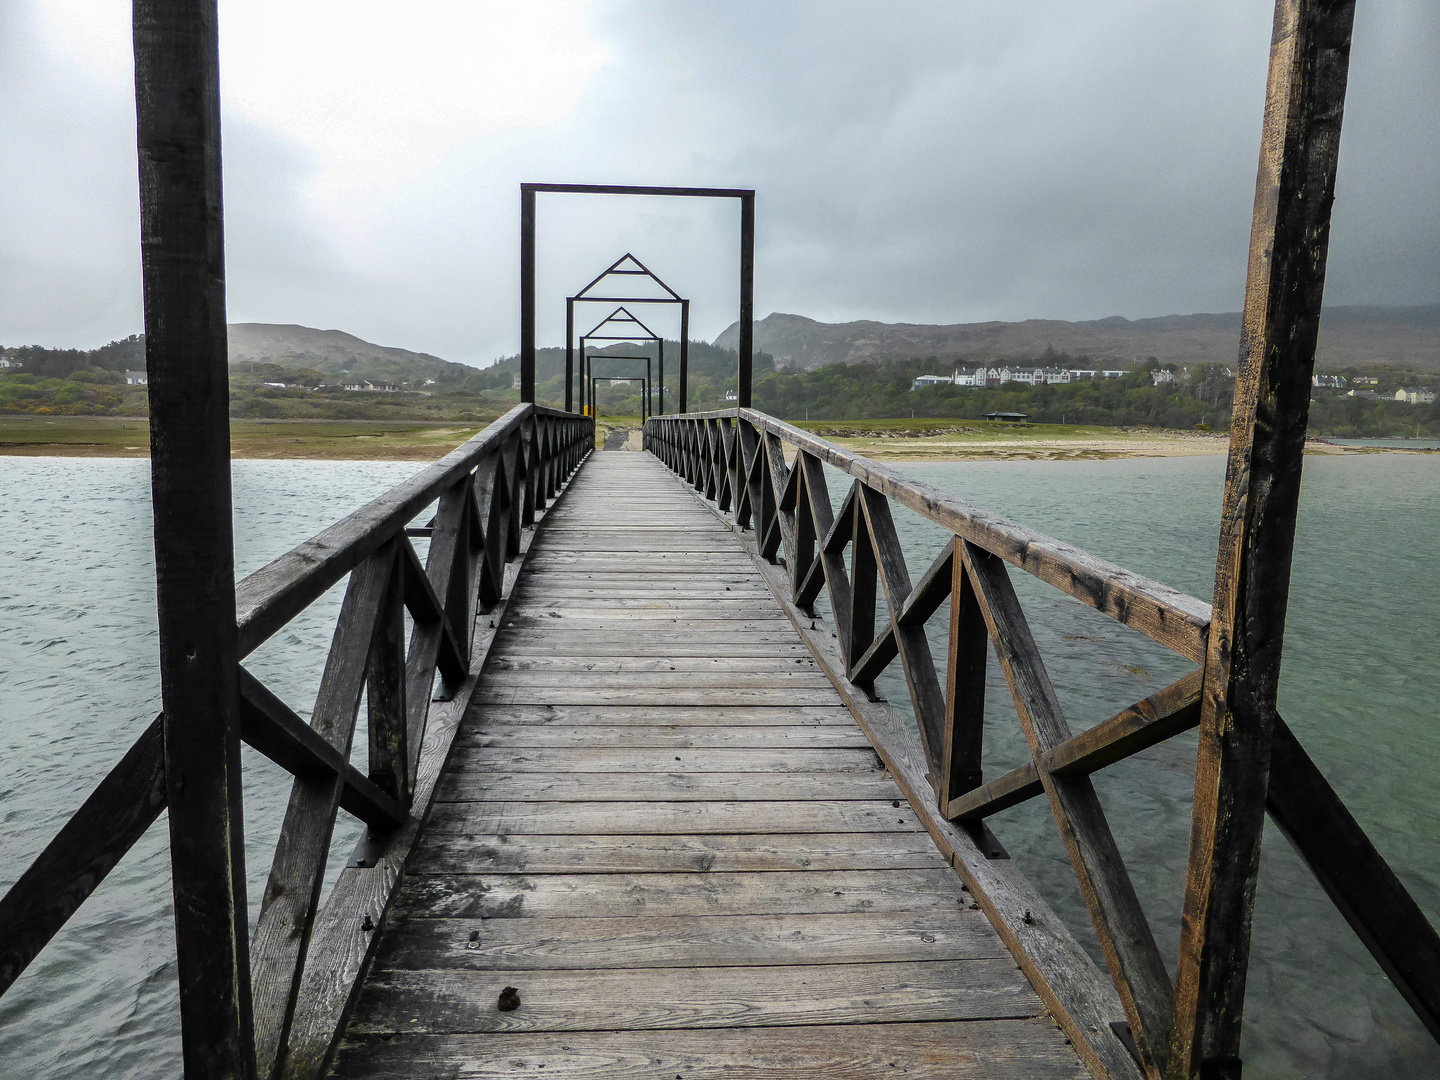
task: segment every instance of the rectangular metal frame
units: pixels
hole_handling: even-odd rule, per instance
[[[741,204],[739,283],[740,287],[739,336],[737,364],[737,395],[739,408],[750,408],[753,361],[754,189],[580,184],[521,183],[521,248],[520,271],[521,315],[521,401],[531,403],[535,400],[536,325],[536,193],[623,195],[698,198],[735,198]]]

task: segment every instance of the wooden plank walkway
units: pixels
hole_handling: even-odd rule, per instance
[[[386,927],[332,1074],[341,1077],[878,1077],[1078,1077],[1088,1075],[988,923],[964,892],[734,537],[649,454],[594,455],[544,522]],[[505,987],[516,987],[521,1005],[505,1012],[497,1004]]]

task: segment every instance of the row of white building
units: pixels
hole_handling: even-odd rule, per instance
[[[951,385],[969,387],[997,386],[1009,382],[1033,386],[1042,385],[1067,384],[1085,379],[1117,379],[1129,373],[1125,370],[1040,368],[1007,365],[999,367],[956,368],[952,375],[921,375],[914,380],[912,391],[938,385]],[[1155,372],[1165,378],[1158,381],[1170,381],[1174,377],[1168,372]]]

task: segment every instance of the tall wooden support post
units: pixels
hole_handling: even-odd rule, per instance
[[[664,346],[663,339],[657,342],[658,358],[657,408],[655,412],[659,415],[665,415],[664,402]]]
[[[240,764],[240,736],[228,417],[228,381],[216,3],[212,0],[134,0],[133,19],[143,275],[164,738],[184,1067],[188,1079],[255,1076],[249,961]]]
[[[521,403],[533,403],[535,399],[536,331],[536,192],[532,186],[521,185],[521,274],[520,291],[521,313]]]
[[[679,377],[679,389],[678,412],[684,414],[687,410],[688,363],[689,303],[689,299],[682,301],[681,310]]]
[[[565,411],[569,412],[573,411],[572,389],[574,380],[573,354],[574,302],[573,298],[567,298],[566,307],[566,350],[565,373]]]
[[[1169,1076],[1238,1079],[1242,1014],[1268,779],[1312,370],[1318,330],[1353,17],[1353,0],[1278,0],[1276,11],[1251,241],[1242,334],[1211,626],[1206,660],[1195,796],[1177,980]]]
[[[743,409],[752,407],[753,331],[754,225],[754,192],[746,192],[741,198],[740,298],[737,385],[737,406]]]

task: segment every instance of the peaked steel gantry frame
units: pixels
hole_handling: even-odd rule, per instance
[[[573,296],[566,297],[566,375],[565,410],[572,411],[572,386],[574,379],[574,319],[576,303],[656,304],[680,305],[679,412],[686,412],[688,376],[689,299],[681,297],[670,286],[651,271],[631,253],[627,252]],[[669,295],[662,297],[618,296],[592,296],[589,291],[610,276],[643,276],[655,283]],[[659,379],[662,401],[658,411],[663,413],[664,355],[664,339],[652,334],[659,347]],[[592,334],[581,337],[580,354],[583,368],[583,341]],[[621,269],[628,260],[636,269]],[[584,381],[582,373],[582,412],[584,405]]]
[[[588,380],[591,391],[591,397],[593,402],[597,383],[602,381],[611,382],[642,382],[642,424],[649,419],[652,413],[648,411],[643,400],[648,397],[650,392],[650,377],[647,370],[647,376],[591,376]],[[641,357],[625,357],[624,359],[649,359]]]
[[[663,339],[625,308],[621,306],[579,339],[580,374],[582,381],[582,390],[580,403],[582,413],[587,404],[594,405],[593,393],[587,396],[589,369],[585,352],[586,342],[593,340],[638,344],[648,341],[657,342],[659,380],[661,384],[662,400],[659,412],[663,413],[664,351]],[[604,334],[600,332],[613,324],[628,324],[636,325],[644,332],[637,334]],[[569,380],[570,359],[567,354],[567,384]],[[627,359],[650,359],[647,357],[623,357]],[[567,385],[567,411],[569,394]]]
[[[737,394],[740,407],[750,407],[753,361],[754,206],[756,193],[752,189],[578,184],[521,183],[521,242],[520,263],[521,323],[521,402],[533,402],[535,393],[536,323],[536,194],[542,193],[585,194],[737,199],[740,203],[739,334],[737,365]],[[682,333],[682,346],[687,335]]]

